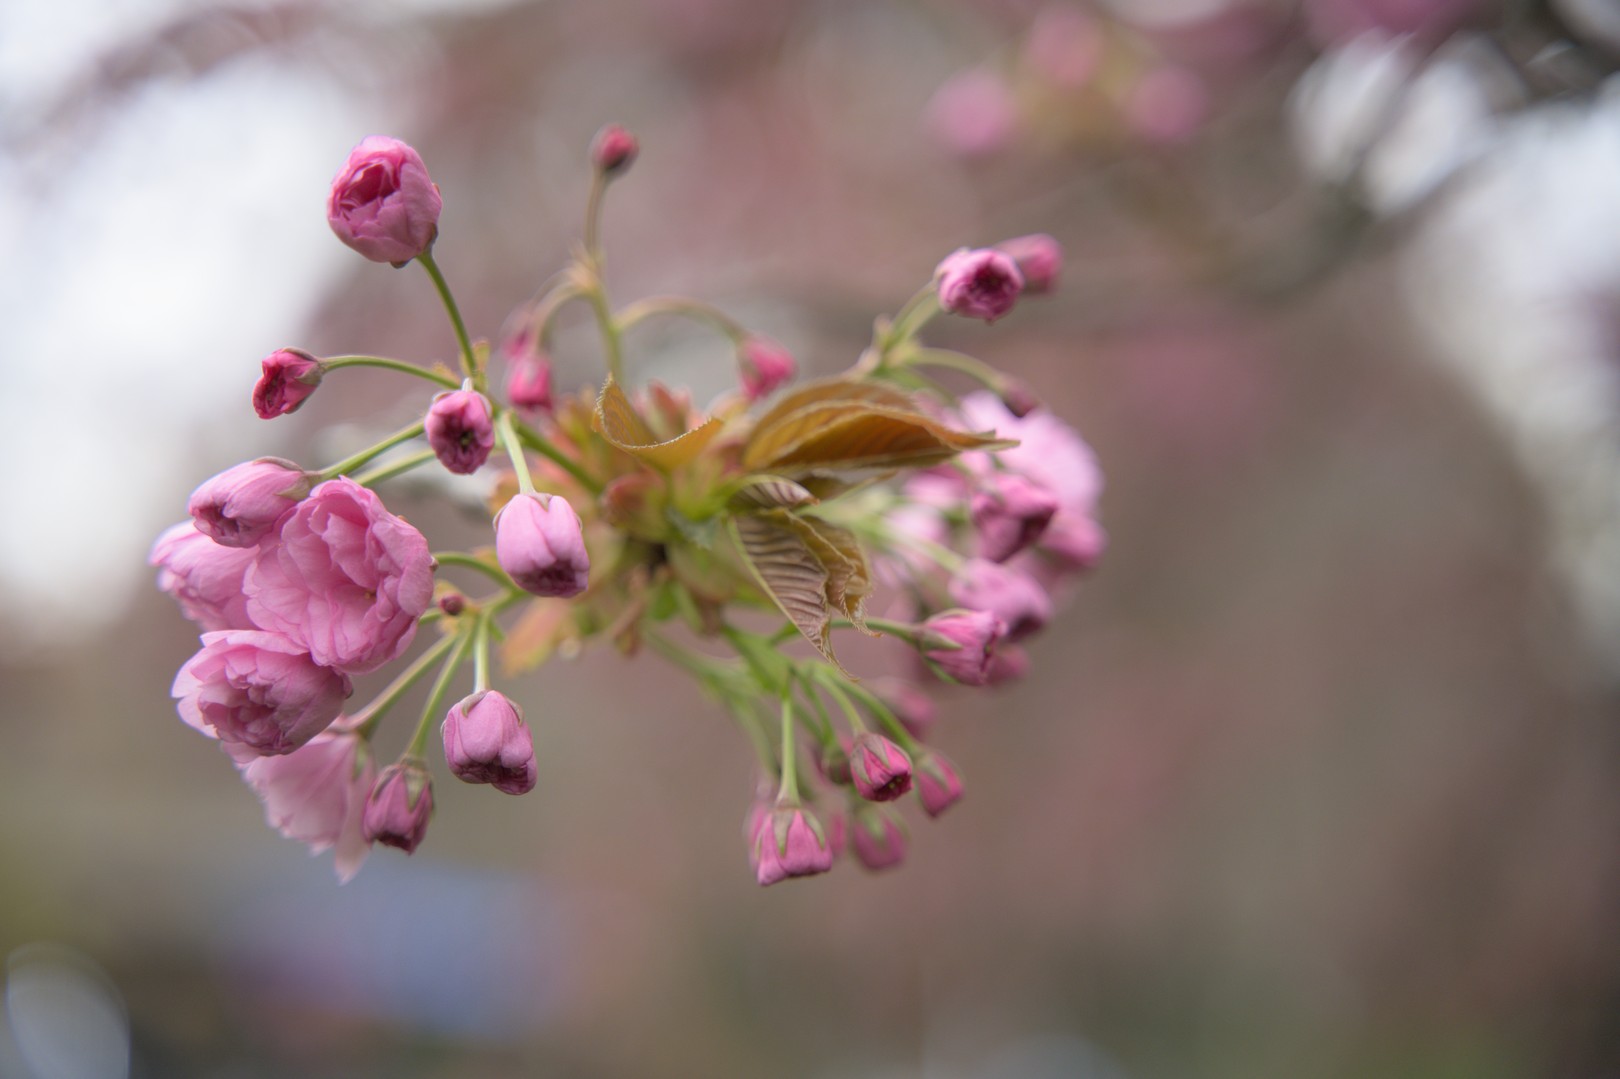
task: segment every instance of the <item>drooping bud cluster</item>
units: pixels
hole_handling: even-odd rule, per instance
[[[937,711],[922,682],[985,686],[1018,676],[1030,663],[1019,644],[1053,618],[1052,588],[1099,557],[1104,539],[1094,517],[1101,482],[1089,450],[1024,384],[963,354],[925,348],[918,335],[941,312],[993,322],[1057,282],[1062,251],[1044,234],[951,254],[895,318],[879,319],[871,346],[843,376],[795,385],[797,362],[783,347],[699,301],[662,297],[615,309],[604,290],[598,216],[608,183],[635,159],[636,138],[611,125],[590,147],[596,177],[578,260],[512,318],[499,346],[505,376],[492,385],[488,345],[471,341],[433,252],[442,200],[417,151],[391,138],[364,139],[332,183],[327,216],[337,237],[373,261],[422,264],[447,308],[461,372],[365,354],[319,358],[290,347],[263,359],[252,407],[266,420],[293,413],[324,380],[350,365],[384,368],[412,379],[416,423],[323,470],[266,457],[235,466],[199,486],[189,501],[191,519],[164,532],[151,551],[159,585],[201,629],[200,651],[182,666],[172,689],[184,723],[219,741],[262,801],[271,827],[333,857],[339,878],[350,879],[375,843],[416,852],[434,816],[432,741],[454,778],[516,796],[538,787],[542,762],[518,701],[489,684],[497,642],[507,670],[531,669],[557,650],[610,642],[626,654],[657,653],[693,675],[752,733],[763,778],[745,827],[748,854],[760,885],[827,872],[845,850],[871,871],[901,864],[912,842],[897,810],[909,799],[934,818],[963,796],[956,766],[931,745]],[[691,318],[724,334],[735,352],[738,387],[704,412],[684,389],[626,383],[621,352],[624,331],[653,315]],[[439,466],[461,476],[494,466],[490,529],[479,547],[434,552],[418,530],[388,509],[375,489],[411,469]],[[600,384],[579,395],[554,393],[549,341],[556,312],[577,301],[598,312],[607,367]],[[911,678],[861,681],[834,654],[834,631],[853,628],[906,641],[919,658]],[[435,669],[420,717],[393,758],[378,750],[384,718]],[[985,388],[944,405],[913,396],[929,365],[944,365]],[[356,676],[396,668],[371,702],[343,714]],[[733,614],[742,608],[780,612],[776,631],[742,630]],[[905,622],[869,614],[910,603]],[[471,692],[454,688],[470,664]],[[831,791],[842,806],[815,804]]]

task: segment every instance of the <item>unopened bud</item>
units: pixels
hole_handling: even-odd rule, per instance
[[[320,361],[301,349],[278,349],[262,361],[262,373],[253,390],[252,401],[255,411],[260,418],[269,419],[296,411],[320,384],[325,370]]]
[[[413,853],[423,839],[433,812],[431,778],[425,768],[418,761],[401,761],[385,769],[372,789],[365,806],[362,826],[365,839]]]
[[[591,145],[590,154],[593,165],[605,174],[616,174],[626,170],[633,161],[639,149],[638,141],[629,131],[617,124],[609,124],[601,129],[594,138]]]

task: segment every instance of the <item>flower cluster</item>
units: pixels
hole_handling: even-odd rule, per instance
[[[736,719],[758,751],[762,782],[745,833],[760,884],[826,871],[845,846],[870,870],[899,864],[909,841],[894,806],[910,795],[934,818],[963,795],[957,767],[924,741],[935,716],[923,679],[981,686],[1013,678],[1029,664],[1019,643],[1051,618],[1053,588],[1097,560],[1104,542],[1094,514],[1101,481],[1089,448],[1021,383],[967,355],[925,346],[919,334],[941,312],[993,322],[1056,282],[1063,253],[1048,236],[953,252],[896,317],[878,319],[871,345],[843,375],[797,384],[792,353],[699,301],[659,296],[615,309],[606,291],[597,222],[606,189],[636,161],[637,140],[612,126],[592,144],[593,183],[583,244],[562,275],[514,315],[496,350],[470,338],[433,252],[442,198],[416,151],[392,138],[364,139],[335,178],[327,209],[335,235],[367,258],[397,266],[420,262],[444,303],[459,347],[460,375],[385,357],[279,350],[264,359],[252,406],[265,419],[292,413],[337,369],[369,365],[425,382],[420,421],[321,471],[270,457],[234,466],[196,488],[187,520],[162,534],[151,553],[160,586],[202,630],[201,647],[173,683],[181,719],[223,745],[281,833],[335,855],[339,877],[350,878],[376,842],[413,852],[425,837],[435,805],[427,748],[436,724],[449,772],[462,781],[522,795],[538,783],[535,738],[515,700],[490,686],[493,649],[512,673],[537,666],[561,647],[608,641],[628,655],[651,650],[691,675]],[[406,471],[436,465],[460,476],[503,465],[484,547],[433,552],[420,531],[387,509],[374,489]],[[627,336],[652,317],[690,318],[718,331],[735,357],[738,387],[700,411],[688,394],[650,381],[632,388],[624,375]],[[554,318],[570,302],[595,312],[606,371],[602,384],[574,397],[553,395],[550,350]],[[866,683],[850,674],[833,650],[835,630],[903,640],[919,658],[914,677]],[[381,768],[375,745],[384,717],[436,668],[420,719],[394,762]],[[426,625],[439,631],[369,704],[347,710],[353,677],[401,661]],[[983,387],[960,397],[936,380],[941,371]],[[470,663],[472,692],[450,704],[452,686]],[[886,587],[886,618],[866,612]],[[491,352],[504,359],[504,379],[491,378]],[[482,583],[485,593],[446,578],[454,573]]]

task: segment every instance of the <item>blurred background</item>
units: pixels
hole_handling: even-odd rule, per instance
[[[12,0],[0,8],[0,372],[0,954],[6,957],[0,1077],[712,1076],[1143,1079],[1620,1076],[1620,82],[1620,7],[1612,0],[1119,0],[1099,6],[1019,0],[633,0],[221,4],[191,0]],[[610,198],[605,235],[616,298],[685,291],[785,342],[812,374],[841,370],[950,249],[1046,230],[1069,252],[1061,290],[994,326],[937,323],[930,337],[1018,373],[1094,444],[1105,471],[1109,554],[1032,649],[1030,676],[1000,690],[945,692],[937,741],[964,769],[969,797],[939,822],[916,819],[908,864],[878,876],[855,867],[761,891],[749,873],[740,824],[751,793],[750,755],[719,710],[657,661],[591,653],[514,681],[541,750],[540,788],[520,801],[443,781],[431,836],[412,859],[379,849],[352,884],[272,830],[228,760],[176,720],[167,688],[196,639],[144,562],[198,481],[245,457],[272,452],[317,467],[363,440],[346,422],[390,430],[422,407],[388,375],[346,370],[294,417],[261,424],[247,406],[259,359],[279,346],[450,360],[454,344],[425,275],[361,261],[331,237],[322,213],[329,178],[364,134],[391,133],[419,147],[446,200],[437,252],[475,335],[489,337],[565,258],[583,210],[590,134],[611,120],[639,133],[643,154]],[[710,339],[649,331],[631,368],[713,395],[734,378],[729,353]],[[488,524],[399,488],[388,497],[441,547],[477,542]],[[586,326],[566,319],[556,352],[563,388],[598,377]]]

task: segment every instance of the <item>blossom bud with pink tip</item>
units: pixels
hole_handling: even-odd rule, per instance
[[[252,401],[256,414],[263,419],[269,419],[295,412],[321,383],[325,368],[318,359],[301,350],[289,348],[275,351],[261,362],[262,373],[253,390]]]
[[[424,428],[427,439],[439,460],[448,471],[460,475],[471,475],[486,462],[495,442],[495,435],[491,405],[484,395],[473,389],[441,392],[434,396],[424,421]]]
[[[798,805],[781,805],[761,817],[752,839],[751,852],[758,884],[768,886],[787,878],[819,874],[831,869],[834,853],[825,829],[812,811]]]
[[[526,793],[535,787],[537,773],[532,734],[515,703],[497,690],[471,694],[450,708],[442,727],[444,753],[452,773],[465,782],[490,784],[502,792],[516,795]]]
[[[182,666],[171,687],[180,716],[189,726],[229,743],[238,743],[260,756],[289,754],[332,723],[352,689],[349,677],[315,663],[301,644],[277,633],[254,630],[226,630],[203,633],[201,650]]]
[[[993,322],[1011,311],[1024,287],[1023,276],[1011,257],[997,250],[963,248],[946,257],[937,267],[935,275],[940,306],[945,312]]]
[[[1052,603],[1049,595],[1034,578],[1014,568],[980,558],[969,561],[951,580],[949,588],[952,599],[965,608],[991,612],[1005,624],[1007,639],[1016,641],[1043,628],[1052,615]]]
[[[761,336],[750,336],[741,343],[738,352],[740,380],[748,401],[756,401],[766,397],[795,376],[797,368],[793,356],[778,344]]]
[[[401,266],[425,252],[435,240],[443,201],[418,152],[400,140],[383,136],[369,136],[356,146],[332,183],[327,208],[329,225],[340,240],[370,260]]]
[[[938,613],[922,624],[918,637],[919,650],[938,672],[958,683],[975,686],[985,685],[990,664],[997,645],[1006,637],[1006,623],[988,611],[954,609]]]
[[[937,751],[929,750],[919,755],[915,765],[916,787],[925,812],[932,817],[937,817],[963,797],[963,785],[953,763]]]
[[[596,168],[607,174],[615,174],[624,171],[633,161],[639,149],[638,140],[627,130],[618,124],[609,124],[601,129],[593,139],[590,150],[591,161]]]
[[[1038,233],[1010,239],[996,245],[996,249],[1011,258],[1023,276],[1025,292],[1031,295],[1044,294],[1054,290],[1063,265],[1063,252],[1060,243],[1048,234]]]
[[[911,758],[902,748],[886,738],[869,732],[863,732],[856,736],[849,752],[849,770],[857,792],[865,799],[877,802],[892,801],[908,791],[912,784]]]
[[[1016,474],[992,474],[983,489],[974,495],[970,504],[971,519],[977,531],[978,553],[982,558],[998,563],[1006,561],[1041,538],[1059,508],[1059,503],[1054,493]]]
[[[893,867],[901,863],[906,855],[908,841],[905,831],[890,813],[871,805],[864,805],[853,811],[848,829],[849,840],[857,858],[866,869],[874,871]]]
[[[523,492],[510,500],[495,517],[497,560],[504,571],[524,590],[540,596],[569,597],[584,591],[588,585],[589,559],[584,543],[580,518],[562,496]]]
[[[276,458],[258,458],[232,467],[204,482],[189,496],[188,509],[199,530],[220,544],[230,547],[251,547],[269,535],[310,491],[313,478],[292,462]]]
[[[550,361],[543,353],[531,352],[514,357],[509,363],[506,385],[507,400],[516,408],[531,412],[549,412],[553,409],[552,386],[552,367]]]
[[[362,827],[364,839],[413,853],[423,839],[433,812],[431,777],[420,761],[405,759],[386,768],[372,788],[363,810]]]

